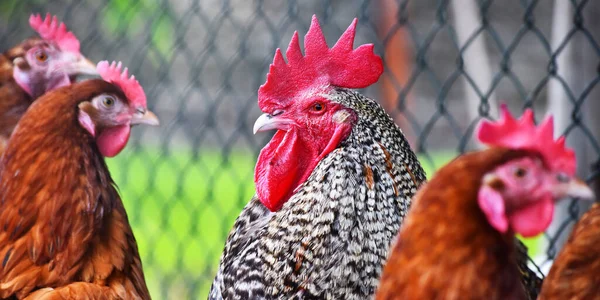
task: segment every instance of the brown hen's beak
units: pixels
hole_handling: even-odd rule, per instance
[[[558,184],[553,186],[552,191],[556,199],[567,197],[571,197],[589,200],[592,200],[596,197],[593,191],[583,180],[576,178],[572,178],[566,182]]]
[[[96,64],[91,61],[82,55],[78,53],[68,52],[63,52],[60,58],[62,62],[62,70],[67,74],[71,76],[82,75],[99,75],[96,69]]]
[[[94,75],[99,75],[96,69],[96,63],[95,65],[92,61],[82,56],[73,64],[72,71],[73,76],[74,75],[79,74]]]
[[[259,132],[276,129],[281,130],[288,130],[291,125],[295,123],[293,120],[280,116],[284,111],[277,111],[276,113],[270,114],[265,113],[260,116],[255,122],[253,129],[253,133],[255,134]]]
[[[158,117],[152,112],[148,110],[144,110],[140,109],[135,113],[133,115],[131,121],[131,125],[142,124],[153,126],[158,126],[160,123]]]

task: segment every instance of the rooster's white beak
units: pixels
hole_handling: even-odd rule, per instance
[[[258,132],[271,130],[275,129],[287,131],[291,125],[296,124],[293,120],[282,117],[281,114],[283,113],[282,111],[275,114],[269,114],[265,113],[260,116],[255,122],[253,128],[253,133],[255,134]]]

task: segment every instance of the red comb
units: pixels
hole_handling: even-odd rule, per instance
[[[97,70],[100,75],[105,81],[110,82],[120,87],[128,99],[130,103],[140,106],[146,107],[146,96],[141,86],[134,76],[128,77],[128,70],[126,67],[121,74],[122,62],[115,63],[114,60],[110,66],[108,61],[102,61],[97,64]]]
[[[485,120],[481,122],[477,132],[477,136],[480,142],[493,146],[517,149],[525,149],[535,151],[540,153],[548,165],[554,170],[559,170],[574,176],[576,168],[576,158],[573,150],[565,147],[565,139],[563,135],[555,141],[553,137],[554,132],[552,115],[545,119],[537,128],[534,123],[533,113],[531,109],[526,109],[522,116],[519,120],[514,119],[508,110],[507,105],[501,105],[502,117],[496,122]]]
[[[80,43],[73,33],[68,31],[64,23],[59,23],[56,16],[52,16],[48,13],[43,21],[39,13],[38,15],[31,14],[29,21],[30,25],[45,41],[56,43],[61,50],[79,53],[80,47]]]
[[[383,66],[381,58],[373,53],[373,44],[362,45],[353,51],[353,45],[357,20],[356,18],[331,49],[327,45],[316,16],[313,15],[311,25],[305,37],[304,43],[305,47],[305,55],[302,54],[298,40],[298,33],[295,32],[286,52],[288,63],[286,64],[280,49],[277,49],[273,62],[270,67],[266,82],[258,90],[259,106],[267,101],[279,101],[291,98],[299,92],[309,89],[318,89],[329,85],[347,88],[363,88],[375,83],[383,72]]]

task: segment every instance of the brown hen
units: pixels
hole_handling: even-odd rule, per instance
[[[145,282],[137,246],[123,204],[102,156],[115,156],[127,143],[131,126],[137,124],[158,125],[158,119],[146,109],[145,95],[136,80],[120,76],[120,67],[102,61],[97,68],[105,80],[90,80],[57,89],[44,95],[30,107],[17,126],[9,141],[0,166],[0,298],[33,299],[150,299]]]
[[[480,127],[479,136],[483,142],[494,147],[487,150],[465,154],[442,168],[419,190],[384,269],[376,299],[527,299],[531,297],[531,289],[522,285],[520,250],[515,238],[515,232],[527,237],[542,233],[551,223],[555,201],[565,196],[591,196],[592,192],[583,182],[573,177],[575,161],[572,151],[564,148],[564,140],[552,141],[552,121],[535,128],[531,111],[527,111],[522,120],[513,120],[504,107],[504,118],[495,125],[485,124]]]

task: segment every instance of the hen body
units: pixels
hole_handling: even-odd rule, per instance
[[[149,299],[136,243],[121,200],[102,156],[99,152],[93,139],[79,124],[77,118],[77,106],[78,102],[104,92],[122,96],[122,92],[113,85],[101,80],[90,80],[50,92],[36,101],[24,115],[11,138],[0,164],[0,258],[2,262],[0,270],[0,298],[24,299]]]
[[[594,204],[589,211],[585,213],[575,226],[571,235],[564,247],[556,258],[544,283],[539,299],[600,299],[600,217],[600,204]]]
[[[477,203],[477,195],[483,176],[497,166],[509,160],[521,156],[523,152],[495,148],[489,150],[467,154],[456,159],[441,169],[415,196],[412,209],[400,233],[398,242],[394,247],[386,264],[376,299],[381,300],[390,299],[528,299],[520,280],[521,274],[518,267],[520,256],[515,247],[514,235],[500,233],[491,227]]]
[[[330,99],[351,109],[359,115],[351,133],[337,148],[319,162],[308,179],[283,206],[278,212],[271,212],[262,205],[258,198],[254,197],[238,218],[228,238],[219,269],[208,299],[290,299],[294,298],[313,299],[366,299],[373,295],[390,246],[410,205],[410,199],[425,179],[425,173],[400,130],[376,102],[350,90],[336,89]]]

